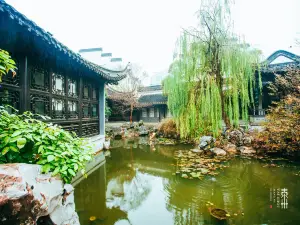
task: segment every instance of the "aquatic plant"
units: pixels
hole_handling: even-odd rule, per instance
[[[48,119],[46,117],[35,115],[30,112],[26,112],[20,115],[14,113],[10,114],[0,105],[0,163],[23,163],[38,164],[42,166],[42,172],[46,173],[51,172],[53,176],[59,174],[66,183],[70,183],[73,177],[80,171],[85,175],[85,165],[87,161],[91,160],[92,156],[92,149],[85,140],[77,137],[75,133],[70,133],[60,128],[59,126],[43,122],[34,118]]]
[[[207,0],[202,2],[202,5],[198,13],[199,23],[199,27],[184,31],[179,40],[176,52],[177,56],[170,67],[170,75],[163,81],[164,91],[168,96],[168,106],[176,122],[181,137],[196,137],[204,133],[211,133],[215,136],[219,136],[222,126],[222,119],[228,127],[237,127],[239,124],[239,119],[248,120],[248,109],[253,100],[253,89],[256,83],[261,87],[260,74],[258,74],[258,82],[255,82],[255,71],[259,69],[260,51],[255,49],[251,49],[249,45],[231,31],[230,8],[230,1],[226,0]]]

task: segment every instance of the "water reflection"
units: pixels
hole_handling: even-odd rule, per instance
[[[300,183],[298,177],[292,174],[300,169],[297,167],[269,168],[262,167],[262,163],[255,160],[240,159],[238,158],[226,163],[230,166],[215,177],[208,177],[201,181],[185,180],[172,174],[175,172],[173,157],[173,150],[191,148],[191,146],[156,146],[155,152],[148,146],[144,144],[148,139],[135,139],[131,140],[121,140],[112,144],[111,157],[107,163],[96,171],[76,187],[75,194],[76,206],[80,216],[81,224],[140,224],[144,225],[151,224],[222,224],[211,217],[207,209],[207,201],[213,202],[217,207],[227,210],[232,215],[226,224],[300,224],[300,197],[299,193]],[[271,188],[288,188],[288,209],[283,209],[270,199],[270,192]],[[97,220],[92,223],[88,220],[90,216],[96,216]]]

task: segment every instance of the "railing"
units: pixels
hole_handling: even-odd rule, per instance
[[[255,116],[265,116],[266,114],[266,109],[254,109],[256,110],[252,110],[250,115]]]

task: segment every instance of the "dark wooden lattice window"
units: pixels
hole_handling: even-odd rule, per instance
[[[98,116],[98,104],[92,104],[92,116],[93,118],[97,118]]]
[[[67,117],[72,118],[78,118],[78,102],[76,101],[68,101],[68,114],[69,116]]]
[[[97,90],[97,89],[93,87],[92,90],[92,98],[93,100],[97,100],[97,95],[98,97]]]
[[[90,112],[89,107],[90,109],[90,104],[86,103],[83,103],[82,108],[82,114],[83,118],[88,118],[92,117],[90,116]]]
[[[45,115],[49,116],[50,108],[49,99],[50,98],[45,96],[36,94],[31,94],[30,97],[31,107],[31,111],[35,114]]]
[[[52,101],[52,112],[53,116],[51,116],[55,119],[64,119],[66,117],[65,112],[65,101],[63,99],[53,98]]]
[[[84,82],[83,85],[83,92],[82,90],[83,96],[81,97],[85,100],[88,100],[90,96],[90,85],[86,82]]]
[[[77,98],[78,96],[78,83],[76,79],[68,78],[68,97],[70,97]]]
[[[65,95],[65,79],[63,75],[53,73],[52,76],[52,92],[55,94],[61,95]]]
[[[33,68],[32,70],[31,68],[31,89],[42,90],[42,91],[46,91],[48,92],[50,88],[49,85],[49,73],[40,69]]]

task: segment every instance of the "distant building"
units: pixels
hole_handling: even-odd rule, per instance
[[[111,69],[118,70],[125,67],[126,66],[123,62],[123,59],[119,57],[118,58],[114,58],[112,53],[107,52],[103,52],[103,48],[97,47],[99,48],[92,48],[80,49],[79,52],[80,55],[87,60],[96,64],[103,67]]]
[[[162,89],[162,85],[154,85],[156,86],[151,86],[143,87],[139,88],[138,92],[139,96],[139,100],[138,100],[140,108],[139,111],[139,118],[145,122],[159,122],[163,119],[167,117],[170,117],[167,106],[167,97],[163,95]]]

